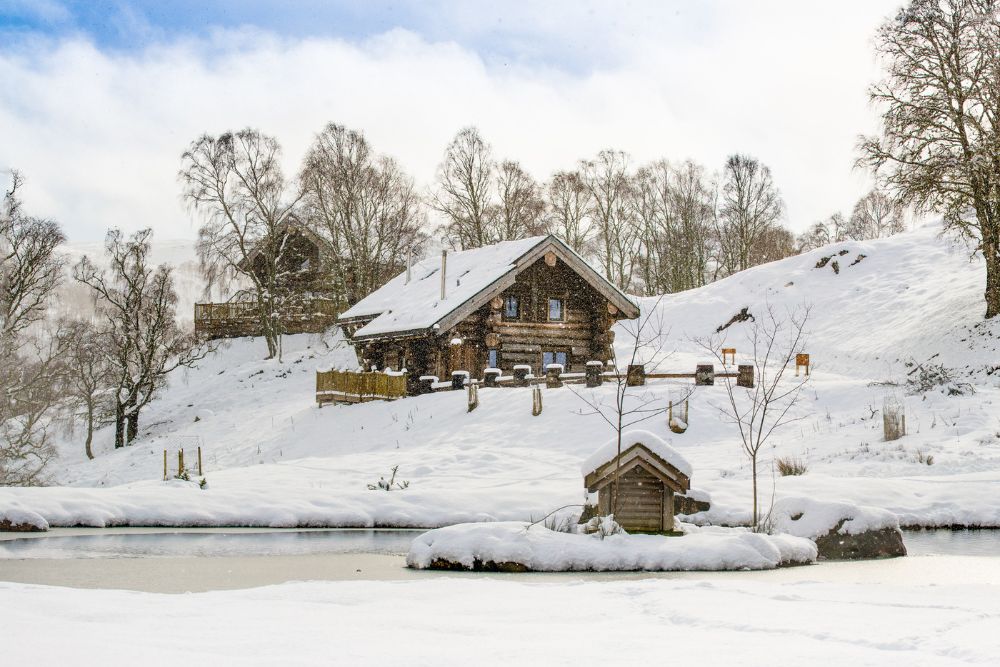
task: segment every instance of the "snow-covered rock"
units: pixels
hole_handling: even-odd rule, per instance
[[[40,515],[33,511],[20,508],[9,507],[7,508],[0,508],[0,532],[4,531],[17,532],[43,532],[48,530],[49,526],[48,522]]]
[[[679,537],[618,534],[600,538],[593,535],[558,532],[523,522],[461,524],[429,531],[414,540],[407,558],[408,567],[422,569],[459,569],[513,571],[618,571],[753,570],[772,569],[781,565],[810,563],[816,559],[816,547],[811,541],[793,536],[756,534],[740,529],[697,530]]]
[[[863,559],[905,556],[906,552],[899,526],[898,518],[890,512],[879,508],[858,506],[847,503],[822,501],[798,497],[790,497],[777,500],[771,510],[771,523],[773,531],[811,539],[817,544],[819,558],[824,560]]]

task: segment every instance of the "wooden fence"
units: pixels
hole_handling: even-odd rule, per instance
[[[755,370],[753,365],[739,365],[735,371],[725,367],[719,372],[710,364],[698,365],[693,373],[646,372],[644,365],[630,365],[625,373],[604,369],[603,364],[591,363],[586,366],[586,373],[563,373],[561,365],[553,364],[540,376],[531,375],[529,366],[514,366],[513,375],[503,377],[497,369],[487,369],[482,379],[474,379],[465,371],[455,371],[451,377],[442,382],[435,376],[423,376],[408,383],[407,374],[378,372],[316,371],[316,400],[320,406],[328,402],[361,402],[373,400],[392,400],[408,396],[444,391],[461,390],[470,385],[489,387],[524,387],[543,384],[550,388],[557,388],[567,384],[584,384],[588,387],[598,387],[607,381],[617,381],[624,379],[628,386],[643,386],[648,380],[665,379],[691,379],[696,386],[712,386],[717,378],[735,379],[738,387],[753,388],[755,384]]]
[[[260,318],[257,301],[238,301],[222,303],[196,303],[194,309],[195,334],[210,339],[261,335]],[[287,310],[281,317],[283,333],[293,334],[302,333],[319,333],[335,323],[340,310],[339,304],[335,301],[323,299],[310,299],[302,302]]]
[[[345,402],[354,403],[375,400],[393,400],[407,396],[406,374],[390,374],[378,372],[335,371],[316,372],[316,400],[320,406],[328,402]]]

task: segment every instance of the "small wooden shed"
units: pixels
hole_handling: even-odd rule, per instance
[[[649,432],[637,437],[623,437],[620,459],[620,490],[616,489],[615,478],[618,467],[617,442],[609,443],[588,460],[584,467],[584,483],[589,493],[598,492],[598,510],[600,515],[614,514],[616,522],[629,532],[665,532],[674,530],[674,493],[686,493],[690,488],[690,467],[684,459],[659,438]],[[619,496],[617,509],[615,503],[616,492]]]

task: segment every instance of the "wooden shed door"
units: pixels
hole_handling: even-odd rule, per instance
[[[622,474],[621,483],[621,496],[615,520],[627,530],[657,531],[663,530],[663,506],[664,486],[662,482],[641,468],[636,467]]]

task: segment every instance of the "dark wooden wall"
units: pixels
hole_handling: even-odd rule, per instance
[[[637,466],[621,474],[620,495],[617,510],[613,507],[615,483],[611,483],[599,491],[599,510],[602,515],[614,513],[616,521],[627,531],[668,531],[673,529],[673,495],[671,490],[665,487],[664,483],[648,472]]]

